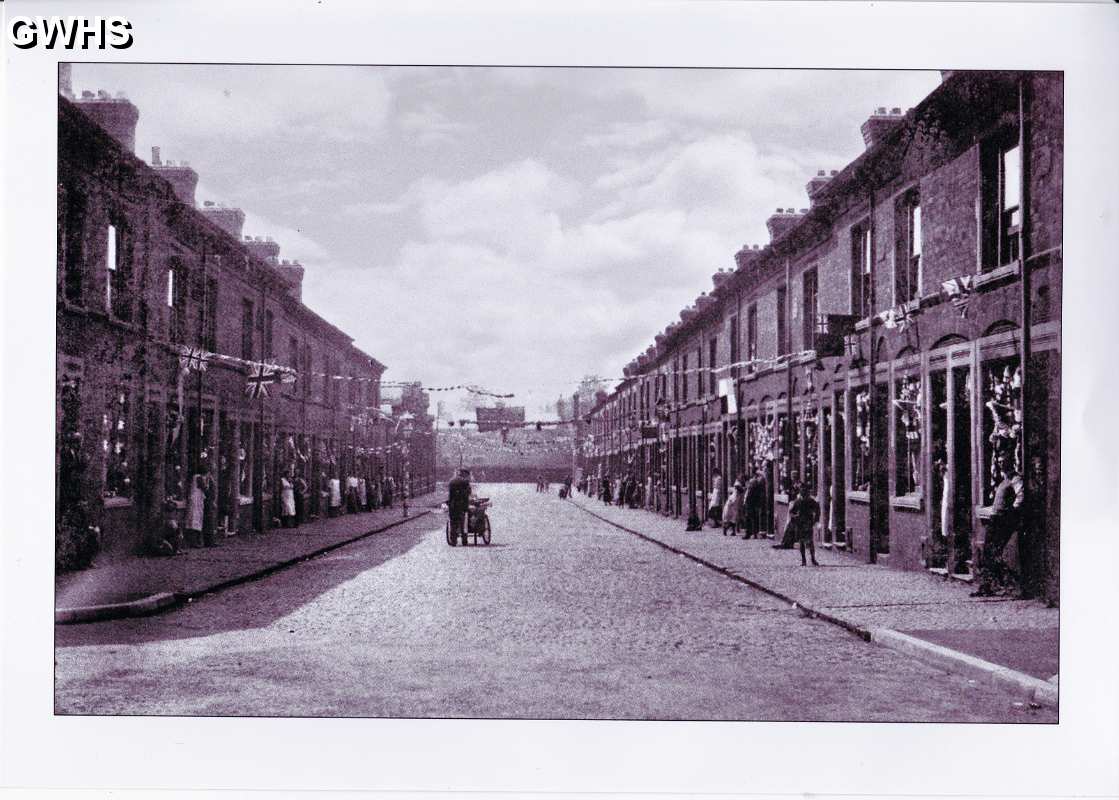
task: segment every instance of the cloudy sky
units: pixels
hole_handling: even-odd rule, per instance
[[[712,272],[733,266],[733,254],[743,243],[766,243],[765,219],[776,207],[807,207],[804,185],[818,169],[840,169],[864,149],[858,126],[878,106],[912,107],[940,82],[936,72],[345,67],[84,64],[73,67],[74,89],[123,90],[138,107],[137,153],[147,160],[152,145],[160,145],[164,159],[187,160],[201,174],[197,198],[234,204],[246,211],[246,234],[274,236],[286,256],[305,264],[304,302],[354,337],[358,346],[389,365],[389,379],[420,379],[431,385],[474,383],[512,393],[533,412],[573,389],[584,374],[617,375],[687,303],[709,288]]]

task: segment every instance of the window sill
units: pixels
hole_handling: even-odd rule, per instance
[[[104,508],[108,509],[113,508],[128,508],[133,506],[133,501],[131,498],[116,496],[104,498],[103,502]]]
[[[864,504],[869,504],[869,492],[866,491],[851,490],[847,492],[847,499],[852,502]]]
[[[924,510],[924,503],[922,495],[907,495],[905,496],[898,496],[892,497],[890,503],[891,507],[901,509],[916,511],[920,512]]]
[[[1018,276],[1019,270],[1017,261],[1009,264],[995,268],[986,270],[976,275],[973,280],[974,287],[978,289],[1005,279],[1013,278]]]
[[[789,495],[782,493],[776,493],[774,496],[774,502],[781,504],[788,505],[789,501]]]

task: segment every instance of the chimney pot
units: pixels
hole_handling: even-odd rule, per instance
[[[213,201],[207,200],[208,201],[204,201],[204,207],[209,208],[214,206],[214,205]]]
[[[152,163],[154,166],[158,166],[161,164],[160,155],[160,146],[152,146]]]
[[[84,99],[91,99],[95,96],[93,92],[89,90],[83,90],[80,96]]]
[[[830,171],[830,175],[834,177],[834,176],[838,175],[838,170],[833,169],[833,170]]]
[[[817,175],[819,177],[825,177],[826,175],[826,171],[821,169],[822,170],[818,170]]]
[[[901,115],[901,111],[900,107],[895,107],[891,109],[891,113],[896,116]]]
[[[103,89],[99,89],[97,92],[97,97],[100,99],[111,99],[109,92]]]

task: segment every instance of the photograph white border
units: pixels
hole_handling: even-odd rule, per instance
[[[1119,392],[1116,260],[1119,118],[1114,81],[1119,72],[1119,15],[1114,4],[724,2],[500,3],[366,3],[326,0],[279,3],[16,2],[4,3],[4,15],[119,15],[131,19],[135,44],[126,51],[16,50],[6,42],[5,213],[2,350],[0,518],[0,787],[307,790],[324,789],[503,792],[777,793],[1030,795],[1119,794],[1119,708],[1114,613],[1118,591],[1119,445],[1111,407]],[[51,678],[53,622],[53,400],[55,261],[56,64],[60,60],[106,61],[974,69],[1043,69],[1064,71],[1066,95],[1063,359],[1061,722],[1057,725],[488,721],[237,719],[54,716]],[[465,740],[486,743],[482,750],[457,746]]]

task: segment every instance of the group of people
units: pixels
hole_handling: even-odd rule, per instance
[[[631,508],[639,508],[644,507],[646,498],[650,495],[632,473],[628,473],[616,483],[608,472],[601,478],[599,485],[598,498],[608,505],[614,504]]]
[[[404,514],[408,515],[409,479],[407,475],[399,484],[392,475],[371,479],[353,475],[342,478],[329,476],[325,470],[321,471],[318,480],[318,503],[316,507],[309,482],[290,465],[279,478],[278,506],[266,507],[267,519],[286,528],[292,528],[322,516],[335,517],[345,513],[357,513],[392,507],[397,499],[401,500]],[[153,555],[174,556],[185,547],[212,547],[217,545],[217,506],[218,488],[207,455],[203,452],[196,472],[191,477],[185,499],[185,512],[181,526],[177,519],[179,506],[172,498],[165,503],[165,519],[163,527],[149,548]]]

